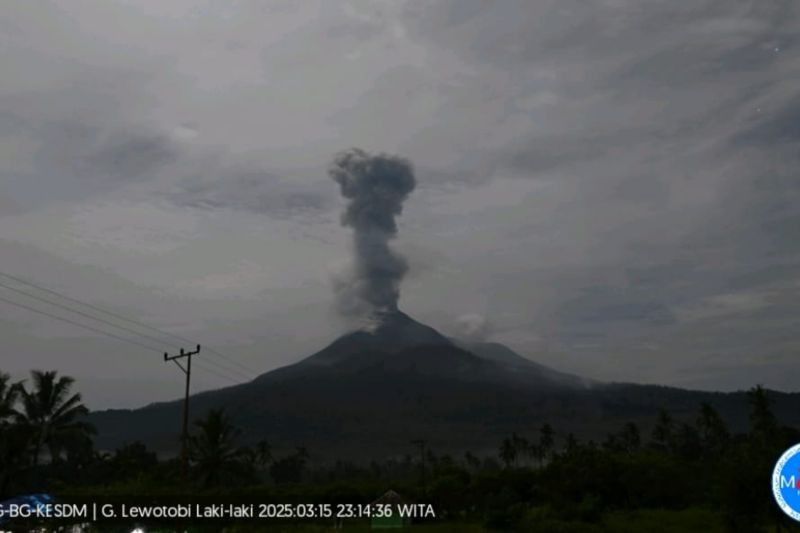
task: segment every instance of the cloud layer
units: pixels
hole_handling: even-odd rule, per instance
[[[728,389],[760,382],[779,388],[796,388],[800,278],[800,182],[797,178],[800,106],[796,89],[800,75],[800,5],[791,0],[603,1],[589,3],[570,0],[339,2],[244,1],[224,4],[173,0],[143,5],[128,2],[10,3],[0,6],[0,69],[0,252],[17,274],[29,271],[77,296],[100,300],[199,337],[210,336],[260,371],[299,358],[328,341],[337,329],[329,314],[331,265],[347,260],[348,231],[338,226],[337,186],[326,177],[330,155],[352,145],[371,153],[399,153],[414,163],[418,191],[404,203],[403,227],[393,246],[411,268],[403,286],[403,310],[444,330],[468,310],[477,310],[492,323],[492,337],[560,369],[597,378]],[[16,373],[33,358],[45,368],[69,358],[73,374],[90,373],[109,349],[87,335],[71,339],[71,352],[52,361],[42,335],[66,332],[6,308],[0,326],[15,333],[10,366]],[[110,276],[91,291],[79,271],[84,268]],[[131,363],[130,371],[146,382],[162,369]],[[171,313],[155,317],[152,310],[168,306]],[[63,269],[41,270],[42,259]]]

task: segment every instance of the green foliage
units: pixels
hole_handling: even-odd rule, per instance
[[[9,383],[10,377],[7,373],[0,372],[0,425],[4,426],[10,423],[19,416],[16,406],[21,390],[21,383]]]
[[[507,468],[509,468],[515,463],[518,453],[518,451],[514,441],[510,438],[505,438],[501,444],[499,452],[499,456]]]
[[[191,461],[194,473],[204,487],[216,486],[226,482],[238,482],[250,476],[253,472],[246,467],[246,456],[241,448],[237,447],[236,441],[240,433],[233,425],[223,410],[210,410],[204,419],[194,421],[195,431],[189,438],[189,457]]]
[[[147,450],[146,446],[140,442],[134,442],[116,450],[109,462],[112,469],[122,478],[130,478],[151,472],[158,466],[158,460],[156,454]]]
[[[302,447],[298,447],[294,453],[273,462],[270,469],[270,473],[274,481],[279,484],[294,483],[298,483],[302,480],[305,470],[307,461],[309,457],[307,450]]]
[[[30,433],[27,428],[15,423],[19,416],[16,406],[20,392],[20,385],[9,383],[10,375],[0,372],[0,499],[8,493],[12,480],[25,465],[28,446],[30,439]]]
[[[606,437],[602,445],[579,441],[574,435],[559,433],[547,422],[528,434],[498,435],[500,444],[496,458],[466,452],[461,459],[428,448],[426,488],[421,487],[419,461],[410,455],[362,464],[340,460],[330,464],[314,464],[305,447],[276,451],[264,440],[246,448],[239,445],[240,432],[222,410],[213,410],[194,423],[189,445],[193,477],[186,485],[179,459],[160,459],[140,442],[129,443],[111,453],[98,453],[93,449],[90,429],[82,425],[80,395],[70,393],[72,380],[52,372],[33,372],[32,389],[10,383],[7,375],[0,373],[0,496],[36,490],[53,490],[66,494],[93,494],[210,495],[221,498],[255,498],[276,502],[370,503],[391,487],[409,501],[433,504],[439,518],[435,524],[414,524],[420,530],[463,531],[476,530],[566,532],[751,532],[774,529],[790,531],[792,526],[776,509],[765,481],[779,453],[800,439],[798,429],[782,426],[772,411],[770,394],[758,386],[748,393],[751,426],[747,433],[733,434],[713,404],[700,404],[694,416],[676,419],[663,409],[650,425],[642,420],[628,423]],[[53,460],[42,465],[37,462],[43,450],[50,450]],[[307,524],[295,530],[320,531],[326,524]],[[230,531],[255,531],[249,526],[238,526]],[[641,427],[652,430],[643,442]]]
[[[617,433],[609,435],[603,445],[608,450],[612,452],[633,453],[638,450],[641,444],[641,438],[638,426],[634,422],[629,422]]]
[[[19,482],[21,474],[27,469],[30,462],[30,455],[28,451],[31,440],[31,435],[29,427],[17,424],[0,423],[0,499],[3,499],[11,493],[15,486],[15,481]]]
[[[708,455],[716,455],[724,451],[727,447],[730,436],[729,432],[724,422],[716,410],[709,403],[702,403],[697,422],[697,426],[703,451]]]
[[[546,423],[540,428],[540,436],[539,445],[543,451],[545,455],[550,453],[554,445],[555,439],[555,433],[551,425]]]
[[[30,391],[20,384],[22,411],[19,416],[21,424],[28,426],[31,430],[32,448],[32,461],[34,466],[38,464],[42,452],[45,447],[49,452],[50,460],[56,462],[60,460],[66,448],[75,451],[86,444],[90,434],[94,433],[94,427],[80,419],[88,414],[88,410],[81,402],[81,395],[77,393],[69,395],[75,379],[67,376],[57,377],[57,372],[53,371],[46,372],[35,370],[31,372],[33,387]]]
[[[675,423],[670,414],[663,409],[660,409],[657,420],[652,432],[650,446],[655,449],[664,452],[675,450],[675,443],[676,439],[675,430]]]
[[[750,405],[750,412],[751,434],[754,439],[758,439],[761,444],[769,444],[769,441],[775,438],[778,430],[778,423],[770,407],[770,400],[765,389],[759,385],[748,392],[748,401]]]

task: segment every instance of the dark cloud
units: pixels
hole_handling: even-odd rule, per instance
[[[60,169],[61,180],[67,177],[83,180],[90,184],[105,183],[111,185],[116,181],[122,181],[153,178],[159,169],[177,160],[180,155],[179,147],[167,136],[132,124],[123,126],[109,126],[92,122],[88,116],[84,121],[80,117],[28,125],[31,132],[40,136],[42,143],[37,152],[41,162],[51,167]]]
[[[144,93],[141,89],[147,75],[127,65],[101,67],[87,62],[53,61],[38,47],[46,47],[44,37],[33,44],[21,38],[28,32],[41,31],[34,20],[19,19],[20,26],[29,25],[19,36],[19,42],[12,38],[9,48],[0,60],[0,66],[8,74],[7,81],[0,90],[0,150],[6,144],[12,148],[3,158],[3,175],[9,190],[25,211],[54,201],[81,201],[89,197],[159,177],[159,172],[180,158],[180,149],[157,124],[137,115]],[[41,6],[32,11],[48,11]]]
[[[11,143],[16,142],[20,149],[6,163],[4,172],[8,191],[25,209],[55,200],[81,200],[98,193],[106,193],[133,183],[155,180],[163,170],[178,161],[181,155],[179,148],[167,137],[148,128],[135,125],[106,125],[93,122],[90,116],[41,121],[26,119],[15,113],[18,120],[0,124],[0,140],[4,132]]]
[[[312,219],[333,208],[333,194],[324,192],[324,182],[312,183],[302,180],[286,179],[265,170],[245,170],[217,162],[213,162],[179,182],[177,189],[168,195],[169,199],[177,205],[207,209],[231,209],[267,215],[278,218],[294,218],[299,217],[306,220]]]
[[[169,138],[161,135],[147,135],[143,134],[117,133],[101,142],[98,147],[78,162],[78,170],[85,169],[91,174],[105,177],[123,179],[131,179],[150,175],[159,168],[178,159],[178,149]]]

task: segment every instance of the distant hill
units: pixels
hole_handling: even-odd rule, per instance
[[[267,438],[277,449],[305,445],[317,459],[351,458],[365,460],[410,452],[409,440],[424,438],[438,451],[494,453],[500,440],[512,432],[532,434],[546,421],[563,433],[569,431],[583,438],[596,438],[632,419],[647,427],[662,406],[679,418],[694,416],[701,402],[713,403],[735,429],[743,429],[748,418],[744,393],[710,393],[655,386],[597,383],[557,371],[530,360],[499,343],[473,343],[451,339],[398,311],[376,317],[369,327],[346,334],[318,352],[297,363],[264,374],[247,383],[191,396],[192,418],[200,418],[208,409],[223,407],[233,417],[248,443]],[[182,402],[156,403],[136,410],[108,410],[89,415],[98,430],[98,446],[107,450],[138,439],[165,455],[177,451]],[[800,394],[773,394],[776,412],[783,423],[800,424]]]

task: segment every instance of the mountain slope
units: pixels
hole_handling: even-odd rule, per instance
[[[510,370],[520,373],[525,373],[550,383],[567,387],[588,387],[594,383],[590,380],[573,375],[557,371],[526,358],[504,345],[496,342],[475,342],[451,340],[457,345],[483,359],[494,362]]]
[[[631,420],[647,425],[661,407],[670,410],[677,418],[693,416],[702,401],[715,405],[734,428],[742,428],[746,422],[746,399],[744,394],[714,394],[651,386],[594,384],[588,387],[579,377],[563,374],[526,359],[497,343],[470,344],[451,340],[401,313],[380,317],[370,328],[344,335],[319,352],[295,364],[269,372],[243,385],[193,395],[190,404],[193,418],[199,418],[210,408],[224,408],[243,431],[245,443],[266,439],[278,450],[304,444],[316,459],[349,458],[363,460],[408,452],[409,439],[424,438],[437,451],[493,453],[499,440],[512,432],[531,433],[547,421],[560,432],[573,432],[580,437],[595,438]],[[98,430],[98,446],[107,450],[138,439],[163,454],[176,453],[181,415],[181,401],[152,404],[141,409],[94,412],[90,418]],[[785,422],[800,423],[800,395],[776,395],[776,413]]]

